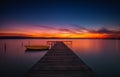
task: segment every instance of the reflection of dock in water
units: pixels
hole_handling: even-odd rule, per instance
[[[73,53],[73,51],[69,48],[62,42],[58,41],[60,42],[56,41],[58,42],[53,42],[55,43],[53,47],[52,45],[52,48],[47,52],[43,58],[41,58],[41,60],[36,63],[28,72],[25,76],[26,77],[97,77],[95,73],[80,59],[77,55]],[[50,43],[52,42],[47,42]]]

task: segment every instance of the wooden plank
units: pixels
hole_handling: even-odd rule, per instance
[[[25,77],[97,77],[95,73],[79,58],[76,54],[62,42],[56,42],[56,44],[46,53],[44,57],[39,60],[41,61],[39,61],[26,73]]]

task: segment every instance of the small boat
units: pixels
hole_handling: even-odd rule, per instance
[[[27,45],[29,46],[24,46],[26,47],[26,51],[39,51],[48,50],[49,48],[49,46],[37,45]]]

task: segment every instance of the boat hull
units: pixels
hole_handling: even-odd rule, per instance
[[[26,47],[26,51],[39,51],[48,50],[49,48],[49,46],[24,46]]]

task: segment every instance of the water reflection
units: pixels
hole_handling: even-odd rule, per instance
[[[0,40],[0,77],[21,77],[25,74],[24,73],[28,71],[29,68],[30,70],[30,67],[36,63],[41,57],[42,59],[42,55],[43,57],[47,51],[41,52],[31,53],[27,53],[26,54],[24,45],[28,45],[29,44],[28,41],[30,41],[32,45],[33,44],[43,44],[39,41],[41,40],[16,40],[18,39],[14,40],[10,40],[6,39],[8,40]],[[39,43],[34,43],[37,42]]]
[[[22,43],[21,41],[21,46],[24,47],[23,41]]]
[[[120,40],[102,40],[84,39],[49,39],[40,39],[42,40],[36,39],[18,39],[10,40],[6,39],[8,40],[0,40],[0,77],[22,77],[26,71],[31,68],[32,64],[33,65],[41,58],[45,55],[47,51],[34,52],[25,52],[25,45],[55,45],[52,43],[48,43],[48,41],[62,41],[72,49],[85,63],[89,66],[101,77],[120,77],[119,70],[120,72]],[[20,76],[17,75],[19,74]],[[116,75],[118,76],[115,76]]]
[[[72,48],[79,57],[88,65],[101,77],[120,77],[120,74],[117,72],[120,71],[120,59],[119,61],[120,57],[120,51],[119,53],[120,47],[120,40],[76,40],[78,41],[74,41],[73,44]]]
[[[80,40],[78,41],[74,41],[73,43],[73,47],[72,47],[74,51],[81,53],[89,54],[100,53],[101,47],[102,47],[99,42],[100,41],[94,40],[89,41],[91,40]]]
[[[116,51],[120,51],[120,48],[119,45],[120,47],[119,43],[120,45],[119,40],[116,40],[115,43]]]

